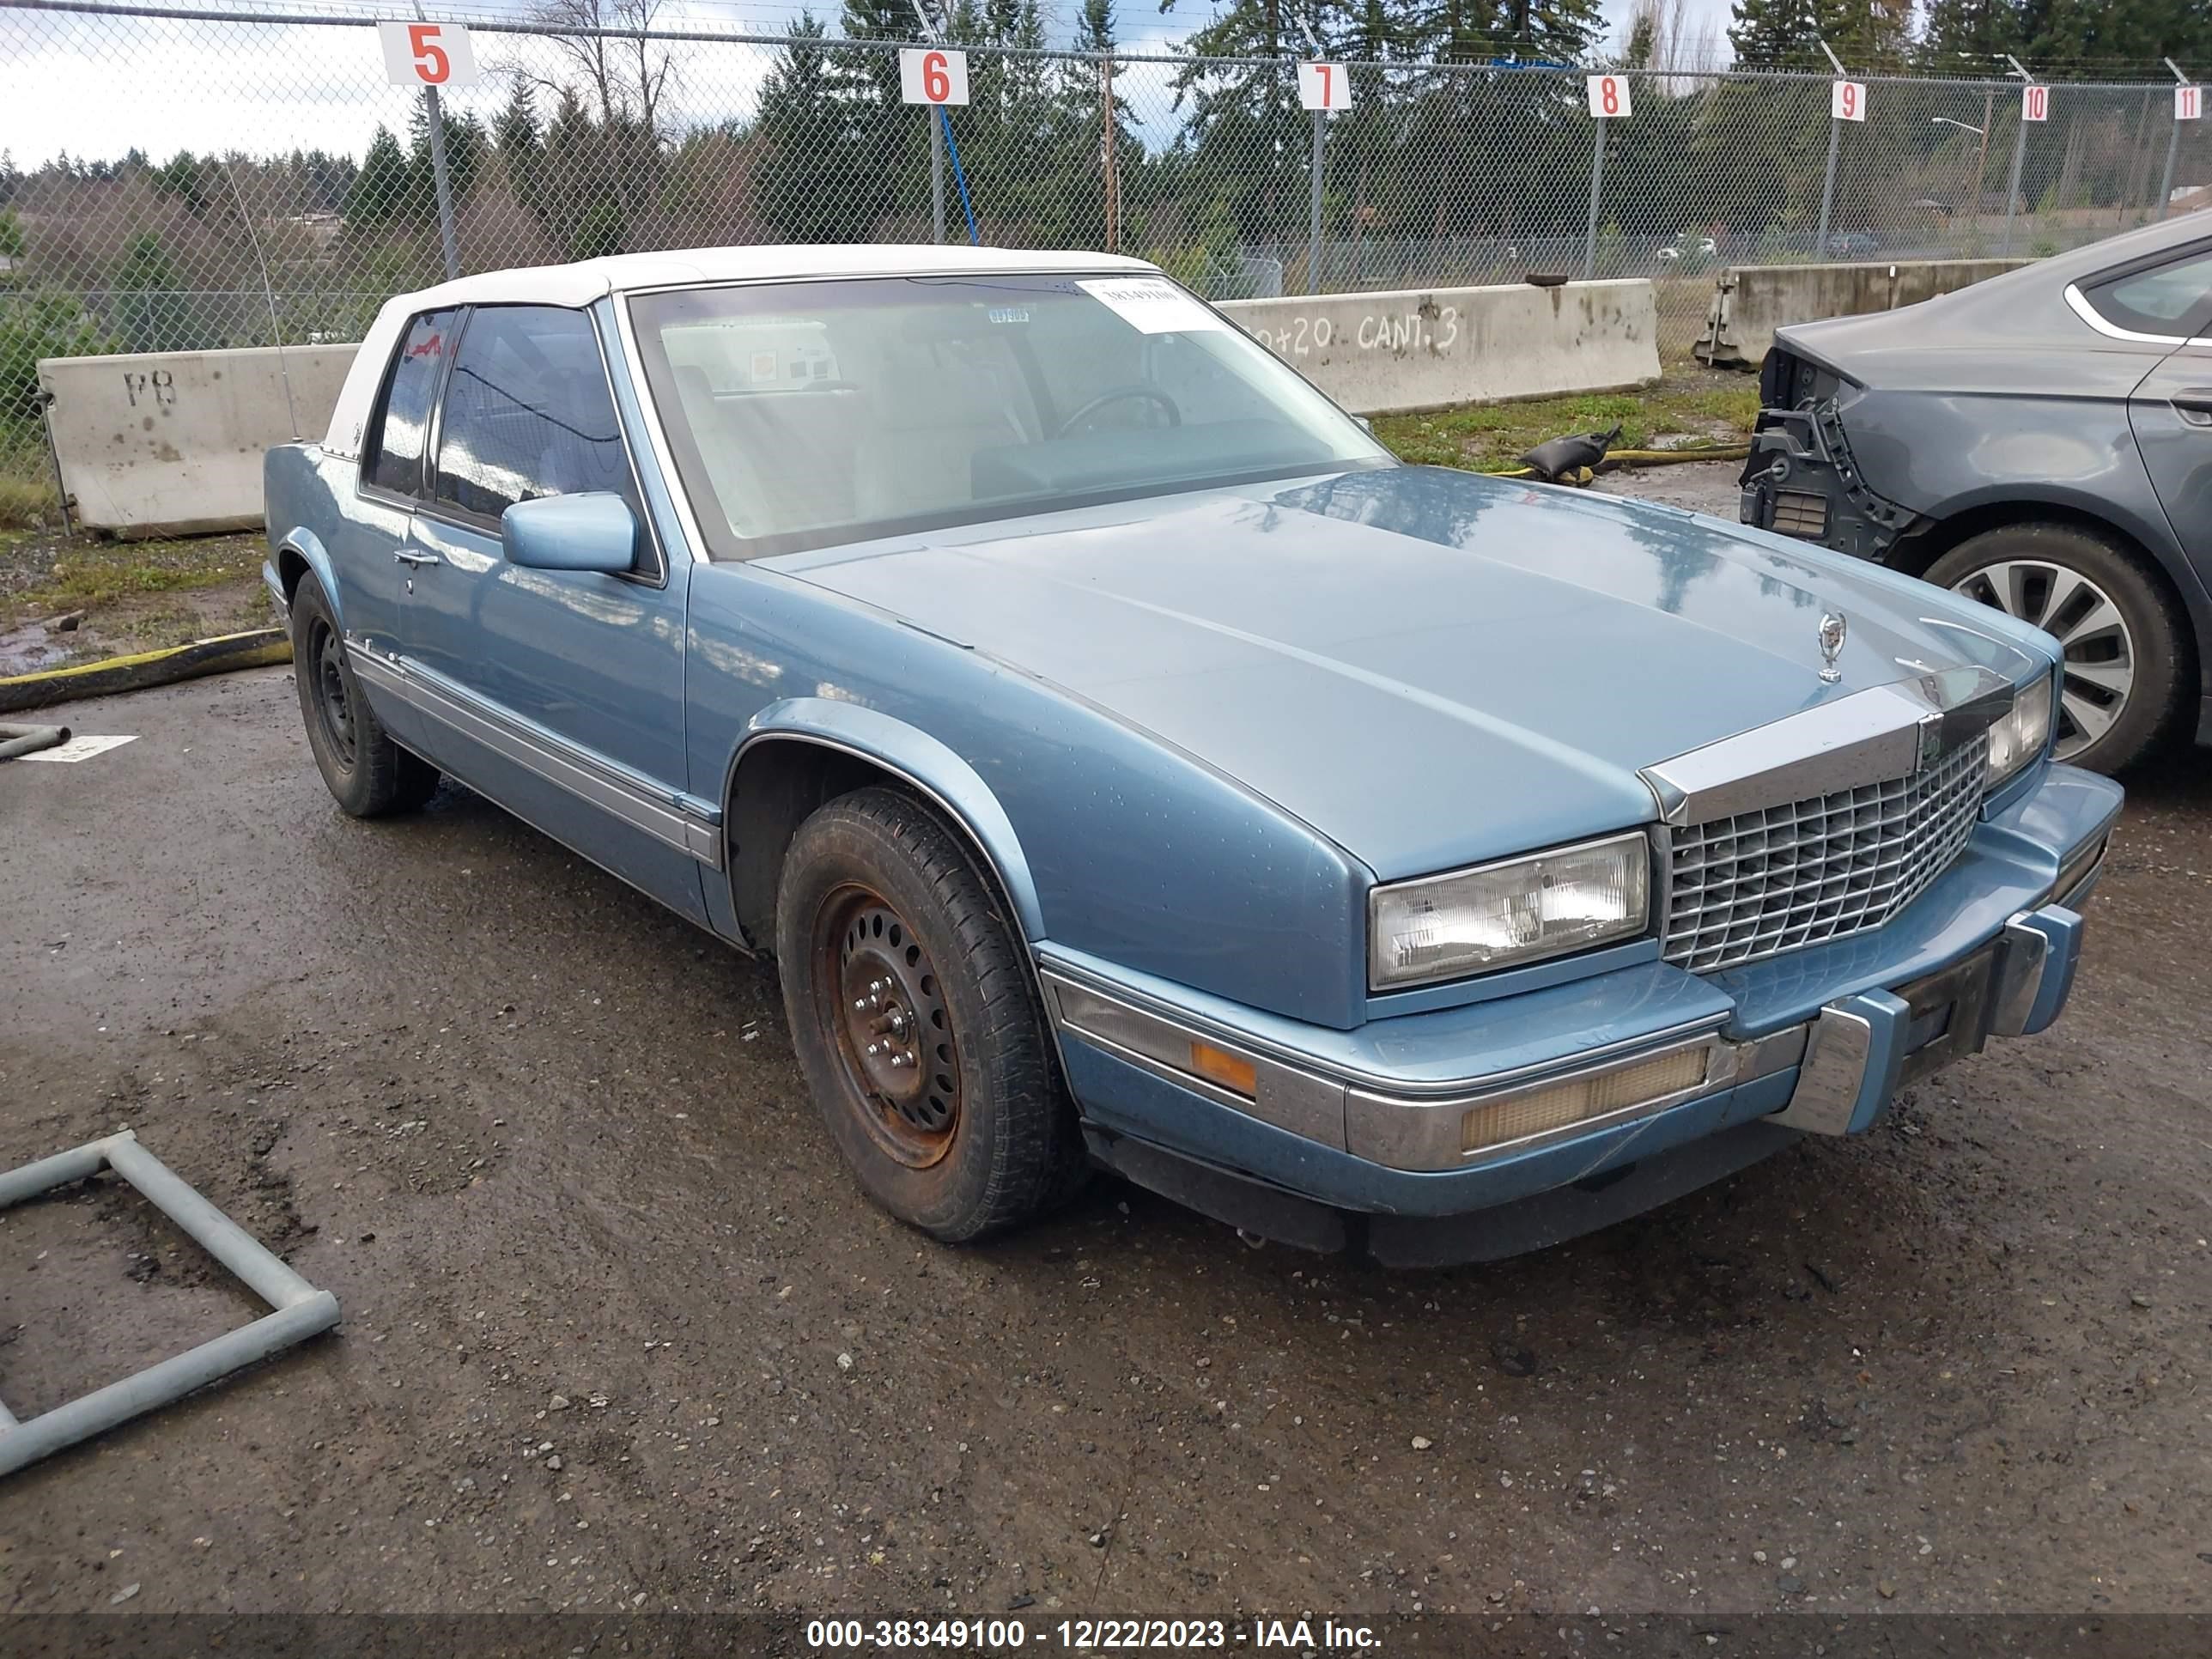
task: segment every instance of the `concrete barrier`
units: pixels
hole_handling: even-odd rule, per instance
[[[48,359],[38,363],[40,383],[50,399],[47,415],[72,519],[82,526],[129,538],[256,528],[261,525],[263,452],[296,435],[322,436],[356,348],[350,344]]]
[[[1763,361],[1778,327],[1796,323],[1890,310],[1959,289],[2033,262],[2027,259],[1989,258],[1967,260],[1730,266],[1719,272],[1705,333],[1693,349],[1697,357],[1716,366],[1755,367]]]
[[[1219,308],[1343,406],[1358,414],[1405,412],[1461,404],[1629,388],[1659,379],[1655,294],[1648,279],[1620,279],[1542,288],[1524,284],[1348,294],[1226,302]]]

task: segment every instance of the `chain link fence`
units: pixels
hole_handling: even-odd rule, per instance
[[[2171,85],[2054,85],[2046,121],[2023,126],[2019,82],[1869,77],[1864,122],[1832,122],[1825,76],[1626,71],[1631,118],[1594,122],[1581,70],[1517,64],[1352,64],[1353,108],[1328,117],[1319,152],[1291,61],[1043,51],[1032,9],[967,49],[971,101],[950,112],[934,169],[932,112],[902,103],[896,41],[629,27],[650,0],[550,0],[542,21],[472,21],[479,82],[443,94],[441,118],[454,256],[464,271],[698,244],[964,238],[1010,246],[1105,247],[1148,257],[1212,297],[1512,281],[1528,272],[1651,276],[1659,291],[1663,356],[1687,355],[1723,264],[2049,253],[2147,221],[2212,181],[2212,121],[2177,123]],[[371,18],[0,1],[0,447],[35,422],[31,364],[42,355],[356,340],[385,295],[440,280],[446,264],[423,95],[390,83]]]

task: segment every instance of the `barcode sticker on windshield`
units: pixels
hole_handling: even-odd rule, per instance
[[[1080,281],[1077,285],[1144,334],[1227,329],[1227,321],[1162,277],[1133,276]]]

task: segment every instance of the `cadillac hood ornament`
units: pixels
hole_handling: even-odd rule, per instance
[[[1835,684],[1841,678],[1838,662],[1847,637],[1847,619],[1840,611],[1824,611],[1819,623],[1818,638],[1823,665],[1818,678],[1824,683]]]

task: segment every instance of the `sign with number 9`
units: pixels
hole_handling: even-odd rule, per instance
[[[447,22],[380,21],[377,27],[389,80],[395,85],[440,88],[475,86],[480,79],[468,30],[460,24]]]
[[[1595,118],[1603,119],[1626,119],[1632,115],[1632,100],[1630,84],[1625,76],[1614,75],[1588,76],[1586,82],[1589,114]]]
[[[1866,86],[1844,80],[1832,82],[1832,115],[1834,119],[1863,122],[1866,119]]]

